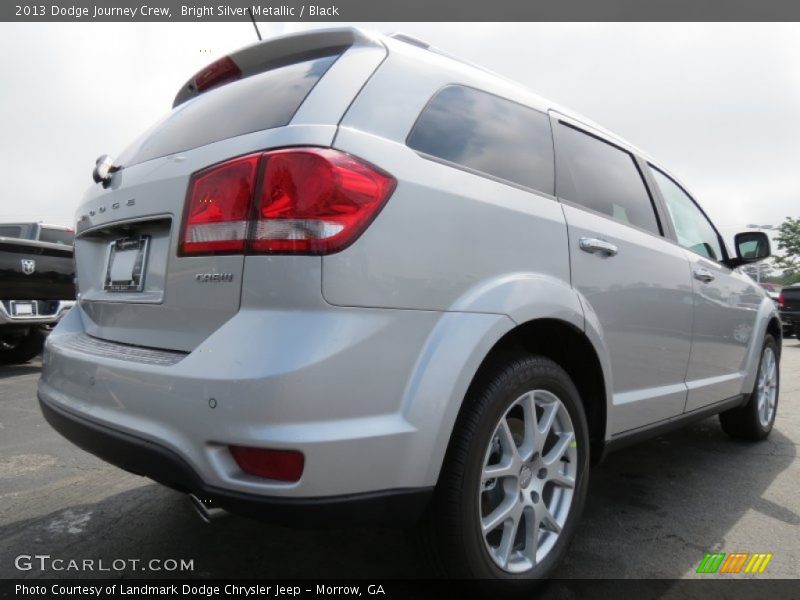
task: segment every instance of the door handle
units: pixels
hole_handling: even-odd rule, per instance
[[[705,283],[709,283],[715,279],[714,274],[709,270],[701,267],[693,270],[693,274],[694,278]]]
[[[581,237],[579,240],[579,245],[580,249],[586,252],[603,256],[610,257],[614,256],[618,254],[618,247],[615,245],[603,239],[595,238]]]

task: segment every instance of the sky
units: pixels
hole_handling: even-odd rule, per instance
[[[631,142],[663,164],[689,188],[728,240],[748,224],[777,225],[787,216],[800,217],[800,24],[661,24],[539,23],[501,24],[365,23],[358,25],[381,32],[401,31],[523,84],[536,93],[581,114]],[[0,163],[6,191],[0,202],[0,221],[27,220],[72,225],[76,208],[90,181],[95,159],[105,153],[114,156],[169,109],[179,86],[206,64],[256,39],[251,23],[0,23],[0,124]],[[305,24],[259,23],[264,38],[313,27]]]

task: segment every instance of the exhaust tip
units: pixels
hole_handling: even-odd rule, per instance
[[[191,493],[188,495],[191,505],[195,512],[204,523],[208,524],[217,519],[228,514],[224,509],[214,506],[212,501],[200,499],[197,495]]]

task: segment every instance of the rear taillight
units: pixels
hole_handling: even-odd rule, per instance
[[[238,158],[196,173],[190,183],[180,249],[182,255],[249,252],[279,254],[328,254],[342,250],[354,241],[376,216],[391,194],[396,182],[391,176],[352,156],[336,150],[316,148],[294,148],[267,152]]]
[[[250,155],[224,163],[194,174],[190,181],[187,202],[185,207],[184,226],[180,250],[181,255],[194,254],[235,253],[244,251],[249,217],[260,155]]]
[[[395,182],[393,178],[344,153],[329,149],[297,149],[272,152],[264,154],[262,185],[258,195],[255,225],[249,247],[256,251],[283,253],[327,254],[345,248],[361,233],[376,215],[394,188]]]
[[[231,58],[226,56],[210,64],[200,71],[194,77],[194,84],[197,92],[203,92],[209,89],[241,78],[242,74],[241,70]]]
[[[245,473],[256,476],[280,481],[295,482],[301,478],[304,468],[304,457],[302,453],[292,450],[281,450],[236,446],[229,446],[230,451],[237,464]]]
[[[784,295],[782,290],[779,294],[777,301],[777,305],[779,309],[783,309],[784,307]]]

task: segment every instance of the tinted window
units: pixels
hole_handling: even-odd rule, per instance
[[[651,167],[651,171],[665,201],[670,218],[674,226],[679,243],[690,250],[714,260],[720,260],[724,257],[718,235],[708,220],[689,196],[671,179],[658,170]]]
[[[659,228],[651,199],[632,155],[614,146],[561,123],[557,139],[558,155],[557,182],[558,196],[609,216],[617,220],[659,234]]]
[[[19,226],[6,226],[0,225],[0,237],[10,237],[17,238],[21,237],[22,233],[22,228]]]
[[[551,194],[554,193],[554,165],[551,130],[548,115],[485,92],[461,86],[448,86],[436,94],[420,115],[407,141],[410,147],[421,152],[479,172]]]
[[[127,166],[162,156],[191,149],[214,142],[248,133],[287,125],[309,92],[336,59],[338,55],[331,55],[284,66],[250,76],[208,91],[174,108],[168,115],[149,130],[120,155],[117,164]]]
[[[60,229],[48,228],[41,228],[39,236],[39,240],[45,242],[63,244],[72,246],[74,242],[74,233],[70,231]]]

